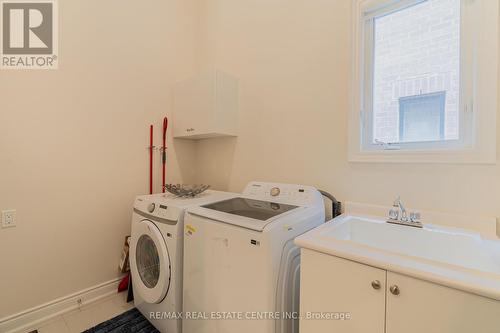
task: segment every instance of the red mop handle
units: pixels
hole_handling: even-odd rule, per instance
[[[150,156],[149,175],[149,180],[150,194],[153,194],[153,125],[150,125],[150,148],[149,146]]]
[[[165,116],[163,123],[163,136],[162,157],[162,162],[163,166],[162,177],[162,190],[164,194],[165,192],[166,178],[166,159],[167,139],[168,118],[166,117]]]

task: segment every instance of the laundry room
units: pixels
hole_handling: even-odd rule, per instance
[[[141,3],[104,0],[0,0],[0,333],[121,333],[125,332],[198,333],[310,333],[335,332],[358,333],[498,333],[500,329],[500,167],[498,163],[500,3],[495,0],[156,0]]]

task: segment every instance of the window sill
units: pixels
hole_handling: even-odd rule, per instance
[[[363,151],[353,152],[349,153],[348,161],[351,163],[397,163],[428,164],[466,164],[489,165],[493,165],[497,164],[496,145],[486,151],[474,150],[446,151],[420,151],[398,150]]]

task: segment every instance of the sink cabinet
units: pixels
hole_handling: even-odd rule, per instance
[[[299,331],[303,333],[325,333],[342,332],[383,333],[385,328],[385,307],[386,271],[313,251],[302,249],[301,264],[300,311],[302,315]],[[333,314],[336,313],[349,313],[351,318],[346,320],[306,318],[312,314]],[[377,286],[376,281],[380,284],[379,289],[374,289],[372,282]]]
[[[386,316],[386,332],[425,333],[467,333],[476,332],[487,333],[500,332],[500,302],[495,300],[479,296],[414,278],[387,271],[387,286],[398,286],[400,293],[397,297],[389,292],[387,293]]]
[[[468,333],[472,332],[491,333],[500,331],[500,302],[495,300],[392,272],[306,249],[302,249],[301,290],[301,299],[300,306],[302,317],[300,324],[300,333],[329,333],[333,332],[354,333],[422,333]],[[311,314],[320,313],[327,314],[337,312],[350,313],[350,319],[346,320],[330,319],[310,320]]]

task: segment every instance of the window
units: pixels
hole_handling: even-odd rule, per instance
[[[350,118],[350,160],[380,160],[384,153],[392,159],[402,154],[407,161],[411,153],[417,153],[421,156],[428,152],[437,161],[436,152],[448,154],[444,161],[451,161],[450,153],[476,155],[491,162],[496,160],[496,110],[498,51],[497,31],[498,15],[498,2],[485,0],[357,0],[354,52],[356,56],[353,84],[353,114]],[[365,158],[368,154],[376,154],[377,158]],[[479,85],[490,92],[479,90]],[[463,161],[473,159],[460,157]],[[494,86],[487,88],[488,82]],[[409,160],[419,160],[410,156]]]

